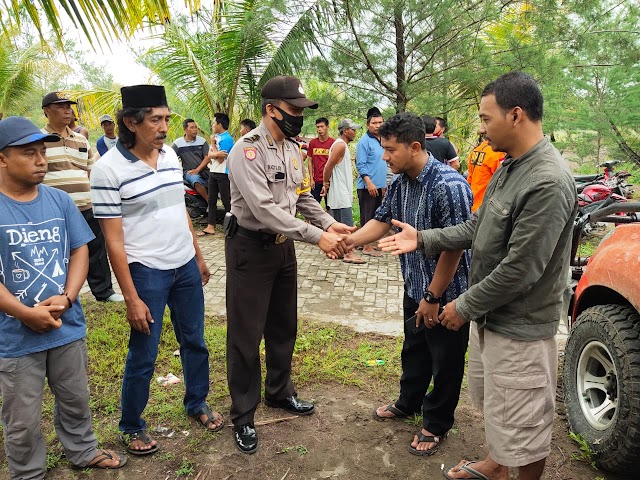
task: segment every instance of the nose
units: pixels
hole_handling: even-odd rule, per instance
[[[478,132],[480,135],[484,136],[486,133],[486,129],[484,125],[484,122],[481,122]]]
[[[45,152],[37,152],[36,155],[36,165],[41,166],[45,166],[48,164],[48,160]]]

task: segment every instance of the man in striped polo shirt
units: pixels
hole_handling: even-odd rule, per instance
[[[48,172],[45,177],[44,184],[67,192],[75,202],[96,238],[89,242],[89,268],[87,281],[95,298],[100,301],[123,301],[124,297],[114,292],[112,284],[110,268],[103,234],[98,221],[93,215],[91,200],[89,175],[93,162],[90,144],[84,136],[71,130],[68,126],[74,115],[71,105],[77,103],[61,92],[51,92],[43,97],[42,108],[48,122],[41,132],[60,136],[57,142],[45,142],[48,160]]]
[[[197,243],[184,201],[183,172],[176,153],[165,142],[171,113],[168,107],[164,87],[151,85],[139,85],[121,88],[123,108],[117,113],[118,141],[96,164],[91,177],[91,188],[95,216],[100,219],[114,271],[124,295],[127,309],[127,319],[131,326],[129,345],[122,386],[120,423],[121,439],[131,454],[138,455],[150,454],[158,450],[157,442],[146,433],[147,425],[142,415],[147,403],[159,345],[165,307],[169,306],[173,329],[179,345],[185,385],[184,405],[187,414],[210,432],[220,431],[225,423],[223,417],[210,409],[206,402],[209,391],[209,373],[208,352],[204,339],[204,299],[203,286],[208,282],[210,273]]]

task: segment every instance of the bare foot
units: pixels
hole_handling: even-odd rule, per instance
[[[438,442],[419,442],[418,435],[414,435],[414,439],[411,443],[411,448],[412,446],[415,450],[422,451],[426,451],[434,449],[439,443],[441,443],[445,436],[435,436],[441,440]],[[428,436],[433,436],[435,435],[423,428],[421,429],[422,434]]]
[[[472,472],[475,471],[483,475],[490,480],[509,480],[509,472],[507,467],[500,465],[495,462],[486,460],[474,462],[463,460],[445,472],[445,477],[452,479],[476,479],[480,477]]]

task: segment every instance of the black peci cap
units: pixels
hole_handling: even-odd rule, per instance
[[[148,85],[134,85],[136,86],[121,87],[122,105],[123,108],[136,108],[159,107],[164,107],[168,105],[164,86]]]

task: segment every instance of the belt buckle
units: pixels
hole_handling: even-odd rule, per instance
[[[276,234],[275,244],[280,244],[284,243],[287,239],[287,237],[283,234],[277,233],[279,234]]]

